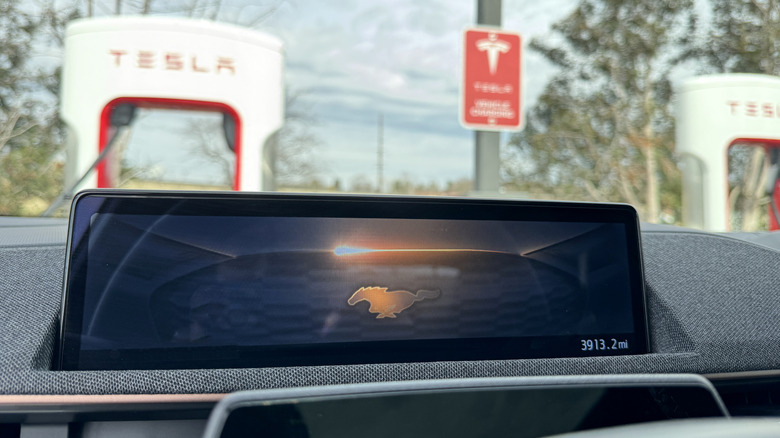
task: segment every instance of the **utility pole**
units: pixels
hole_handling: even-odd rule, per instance
[[[383,113],[379,112],[378,116],[377,147],[377,187],[376,189],[377,193],[383,193],[384,186],[383,165]]]
[[[500,132],[494,131],[475,131],[475,173],[474,190],[479,193],[498,193],[500,184],[500,156],[499,152],[500,144]],[[501,28],[502,0],[477,0],[477,25]]]

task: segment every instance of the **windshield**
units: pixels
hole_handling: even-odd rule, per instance
[[[630,203],[643,221],[718,230],[762,230],[778,228],[780,117],[780,71],[773,32],[780,28],[780,6],[773,0],[675,0],[620,2],[601,0],[557,0],[538,4],[513,0],[354,2],[203,0],[99,0],[30,2],[0,0],[0,216],[65,215],[73,192],[86,188],[283,191],[503,197]]]

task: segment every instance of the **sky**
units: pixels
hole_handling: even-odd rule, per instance
[[[310,130],[320,141],[317,153],[321,179],[328,184],[339,180],[346,189],[360,175],[375,184],[377,177],[377,121],[380,113],[384,121],[384,160],[385,190],[393,179],[405,177],[419,183],[435,182],[441,186],[450,181],[474,178],[474,131],[460,127],[458,111],[462,64],[461,51],[463,30],[476,24],[476,1],[414,0],[375,1],[343,0],[324,2],[313,0],[281,0],[257,4],[241,0],[224,0],[219,14],[222,20],[241,24],[250,18],[270,12],[255,28],[280,38],[285,46],[285,87],[296,92],[313,121]],[[573,11],[577,0],[551,0],[543,2],[504,0],[502,9],[503,29],[521,34],[525,45],[532,38],[548,34],[551,24]],[[523,107],[530,107],[555,71],[539,54],[523,49]],[[133,141],[141,146],[128,147],[128,157],[142,165],[157,159],[151,149],[156,144],[171,144],[165,136],[182,129],[149,129],[144,132],[133,132]],[[184,178],[186,166],[172,154],[160,154],[158,170],[162,169],[174,179]],[[95,15],[106,15],[112,12],[115,0],[95,0]],[[158,0],[152,5],[159,10],[171,10],[167,2]],[[129,12],[141,2],[125,1],[124,11]],[[218,171],[201,162],[203,173]],[[507,143],[510,133],[503,133],[502,148]],[[44,53],[44,59],[57,58],[50,53]]]
[[[384,147],[385,181],[405,175],[418,182],[435,181],[440,184],[457,179],[474,177],[474,132],[461,127],[458,120],[459,91],[462,78],[461,42],[463,29],[474,26],[476,2],[428,1],[401,0],[388,7],[388,2],[367,2],[354,0],[328,3],[329,9],[313,8],[323,3],[296,1],[285,2],[266,22],[266,30],[284,40],[286,53],[286,75],[289,86],[301,91],[317,122],[314,132],[323,140],[322,154],[328,178],[340,178],[347,182],[360,173],[375,181],[377,154],[377,117],[381,113],[384,119]],[[503,7],[503,29],[522,34],[524,42],[548,32],[551,24],[573,10],[576,2],[569,0],[534,2],[505,0]],[[532,104],[554,71],[538,54],[524,51],[524,107]],[[504,135],[501,143],[506,142],[510,136]]]

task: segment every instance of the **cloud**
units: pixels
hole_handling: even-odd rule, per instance
[[[273,17],[272,29],[286,42],[287,83],[294,88],[305,90],[302,99],[309,103],[319,123],[314,129],[327,145],[326,159],[333,175],[375,174],[377,114],[383,113],[386,125],[387,147],[386,166],[388,175],[405,173],[421,180],[445,180],[471,176],[473,167],[473,133],[458,124],[459,87],[462,76],[461,51],[463,29],[474,26],[476,2],[424,1],[404,0],[390,3],[353,1],[317,3],[293,0]],[[574,0],[560,0],[531,4],[517,0],[504,0],[504,28],[523,33],[526,42],[532,37],[546,32],[551,23],[573,8]],[[527,54],[525,65],[525,96],[535,99],[553,71],[539,55]]]
[[[285,47],[285,81],[307,105],[317,123],[312,129],[325,142],[321,157],[329,169],[328,174],[345,182],[357,174],[376,175],[376,128],[378,114],[383,114],[385,122],[387,180],[396,175],[407,174],[420,181],[443,181],[471,176],[473,167],[473,133],[458,124],[459,87],[462,76],[462,30],[474,26],[476,1],[456,2],[441,0],[426,1],[402,0],[392,2],[287,0],[262,25],[263,30],[282,39]],[[548,31],[551,24],[573,9],[576,0],[555,0],[533,3],[517,0],[503,0],[503,28],[522,33],[525,42]],[[525,50],[524,74],[526,107],[532,104],[554,71],[541,56]],[[227,3],[225,7],[247,12],[246,1],[236,0],[237,7]]]

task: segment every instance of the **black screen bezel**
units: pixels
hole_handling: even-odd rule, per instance
[[[87,267],[87,246],[90,220],[94,213],[139,214],[169,214],[201,216],[258,216],[484,220],[621,223],[625,225],[628,254],[636,255],[628,260],[633,309],[634,333],[624,335],[631,336],[631,348],[619,355],[641,354],[649,352],[642,254],[638,216],[631,205],[491,199],[259,193],[223,192],[164,192],[109,190],[82,191],[74,199],[70,214],[60,333],[56,363],[59,370],[226,368],[440,361],[574,357],[578,355],[541,352],[532,348],[540,342],[566,344],[570,351],[571,343],[588,336],[553,337],[394,341],[263,347],[205,347],[156,350],[98,350],[85,353],[80,348],[84,298],[83,293]],[[608,351],[585,351],[579,357],[615,355]],[[393,354],[380,354],[389,347],[402,347]]]

